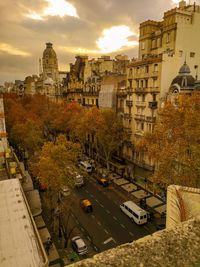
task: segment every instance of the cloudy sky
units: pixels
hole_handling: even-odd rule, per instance
[[[0,1],[0,85],[7,81],[13,81],[16,79],[24,80],[25,76],[39,73],[39,58],[41,58],[47,42],[52,42],[58,58],[60,70],[66,70],[69,63],[74,61],[76,54],[87,54],[91,57],[97,58],[101,55],[109,54],[113,57],[118,54],[126,54],[131,58],[137,56],[138,34],[139,23],[148,19],[157,20],[161,20],[164,12],[173,7],[177,4],[178,0],[68,0],[8,0],[4,1]]]

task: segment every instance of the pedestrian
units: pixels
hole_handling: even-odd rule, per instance
[[[48,255],[49,255],[49,251],[52,246],[52,240],[49,236],[46,242],[45,247],[47,254]]]

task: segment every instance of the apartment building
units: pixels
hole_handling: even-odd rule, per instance
[[[124,144],[123,155],[127,160],[129,176],[133,176],[137,175],[137,167],[140,174],[140,168],[143,168],[142,177],[149,176],[149,172],[153,171],[153,160],[143,153],[137,153],[134,149],[134,144],[138,142],[145,132],[152,131],[156,120],[158,107],[159,109],[166,100],[172,85],[172,82],[179,72],[185,61],[190,66],[189,75],[196,78],[198,71],[198,66],[200,62],[200,49],[199,45],[200,37],[200,6],[195,4],[191,5],[186,5],[186,1],[180,1],[179,6],[164,13],[163,21],[156,21],[148,20],[140,24],[139,49],[138,59],[134,60],[129,64],[127,74],[126,89],[127,93],[124,99],[124,110],[127,110],[127,103],[132,103],[131,110],[129,106],[128,127],[131,129],[130,140]],[[124,124],[127,128],[127,118],[126,111],[124,111]],[[131,140],[132,145],[129,144]],[[118,102],[118,107],[120,106]]]

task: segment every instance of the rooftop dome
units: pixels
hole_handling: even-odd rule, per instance
[[[56,54],[53,48],[53,44],[49,42],[50,43],[46,43],[46,48],[43,53],[43,58],[46,57],[56,57]]]
[[[181,75],[185,75],[190,74],[190,69],[188,65],[187,65],[185,61],[184,63],[181,67],[179,71],[180,76]]]
[[[172,81],[171,86],[175,85],[176,84],[177,84],[181,87],[179,88],[184,88],[193,87],[195,82],[195,78],[190,74],[190,69],[188,65],[187,65],[185,61],[184,63],[181,67],[179,71],[179,73]]]

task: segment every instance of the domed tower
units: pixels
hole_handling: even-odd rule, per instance
[[[59,78],[58,64],[57,57],[57,56],[52,46],[54,45],[51,43],[46,43],[46,48],[43,53],[42,63],[43,69],[43,78],[44,80],[48,78],[52,78],[54,82],[58,82]]]
[[[170,87],[169,92],[169,96],[172,97],[172,96],[175,97],[179,95],[177,94],[191,94],[191,93],[194,89],[195,82],[195,78],[190,74],[190,69],[188,65],[184,62],[179,71],[179,73],[173,80]]]

